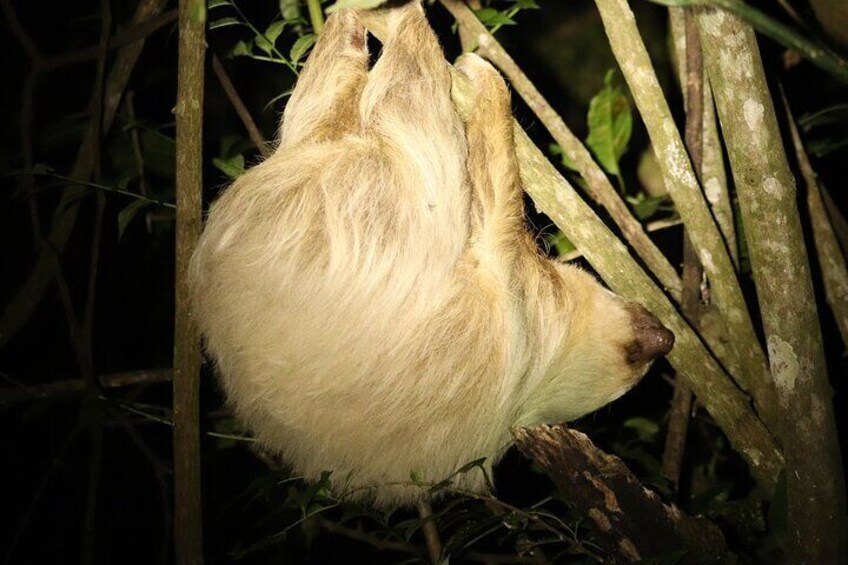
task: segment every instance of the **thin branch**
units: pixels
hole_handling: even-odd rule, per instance
[[[203,561],[200,431],[200,372],[202,363],[199,335],[191,306],[188,279],[188,264],[201,231],[202,219],[202,179],[203,159],[202,152],[206,7],[205,0],[180,0],[177,100],[176,105],[176,239],[175,308],[173,413],[174,423],[173,441],[174,457],[175,509],[174,534],[177,563],[191,565],[200,565]]]
[[[821,185],[820,190],[822,194],[823,202],[841,249],[843,256],[848,257],[848,222],[843,214],[830,195],[827,187]]]
[[[221,86],[234,109],[241,120],[250,138],[263,157],[267,158],[271,153],[269,146],[235,88],[218,57],[212,54],[212,68]]]
[[[144,155],[141,143],[141,137],[139,134],[139,128],[133,126],[130,130],[130,137],[136,169],[138,176],[138,193],[147,198],[148,193],[144,161]],[[126,93],[125,102],[128,117],[131,123],[136,123],[136,117],[134,103],[135,91],[130,91]],[[145,225],[148,234],[153,234],[152,219],[148,210],[145,214]]]
[[[107,48],[110,50],[117,49],[146,38],[165,26],[177,20],[178,10],[174,9],[154,16],[146,20],[134,23],[124,30],[117,33],[108,39]],[[99,45],[94,45],[89,47],[66,53],[42,57],[41,70],[45,72],[55,70],[69,65],[87,62],[98,58]]]
[[[433,518],[433,509],[429,502],[422,500],[417,505],[419,516],[422,521],[422,525],[421,530],[424,536],[431,564],[438,565],[442,560],[442,544],[439,533]]]
[[[682,29],[672,27],[672,34],[679,33],[683,35],[683,57],[678,62],[682,77],[681,84],[686,105],[686,123],[685,132],[686,142],[697,176],[702,179],[704,147],[704,93],[706,89],[698,31],[690,9],[682,14],[683,24]],[[662,461],[662,474],[678,490],[680,481],[693,396],[690,390],[681,379],[676,379],[669,414],[669,421]],[[688,235],[684,230],[683,237],[683,292],[681,304],[681,312],[694,329],[698,329],[701,315],[701,285],[703,269]],[[674,37],[675,44],[681,43],[680,38]]]
[[[769,354],[772,373],[780,404],[781,439],[785,450],[789,532],[789,562],[834,563],[845,555],[846,509],[842,467],[833,406],[833,394],[829,384],[806,247],[796,202],[795,182],[787,160],[753,29],[732,15],[716,10],[703,10],[698,15],[701,39],[737,190]]]
[[[54,213],[51,227],[41,247],[31,270],[0,316],[0,348],[4,345],[25,326],[57,274],[54,268],[54,254],[61,255],[76,223],[80,205],[79,196],[84,189],[72,186],[66,189]],[[114,119],[115,113],[134,67],[143,47],[144,41],[140,40],[120,48],[106,81],[102,122],[103,131],[108,131]],[[69,177],[88,180],[92,173],[92,136],[89,128],[83,138]],[[143,22],[161,12],[168,0],[141,0],[133,17],[133,23]]]
[[[690,237],[710,282],[713,300],[725,323],[731,344],[741,370],[734,372],[733,376],[743,389],[752,395],[759,413],[770,429],[775,429],[780,413],[765,359],[724,241],[708,207],[650,60],[647,50],[636,26],[634,15],[625,0],[595,0],[614,54],[626,79],[652,142],[670,195],[683,219]]]
[[[687,516],[676,507],[664,504],[656,494],[643,487],[621,460],[596,448],[585,434],[560,426],[541,426],[516,429],[513,433],[518,449],[542,468],[569,502],[575,505],[580,513],[587,516],[596,526],[596,542],[604,548],[614,560],[630,562],[648,560],[679,551],[685,551],[687,560],[694,563],[721,561],[730,555],[720,529],[705,518]]]
[[[497,66],[509,79],[514,88],[539,118],[554,139],[573,163],[587,184],[587,191],[592,199],[603,205],[626,239],[661,283],[678,301],[682,287],[679,275],[662,253],[647,236],[641,225],[634,217],[605,174],[594,160],[588,150],[570,130],[561,118],[509,55],[489,32],[472,11],[459,0],[440,0],[466,32],[466,42],[476,45],[477,52]]]
[[[72,379],[37,385],[0,388],[0,405],[8,405],[41,400],[57,397],[80,394],[86,391],[87,382],[83,379]],[[172,369],[153,369],[151,370],[140,370],[114,373],[101,375],[98,379],[98,386],[103,389],[115,389],[131,386],[152,384],[171,381],[172,375]]]
[[[388,551],[408,554],[413,555],[419,555],[418,549],[412,544],[408,542],[384,539],[377,536],[360,528],[352,528],[345,525],[328,520],[319,516],[314,519],[320,527],[331,533],[344,536],[351,539],[365,543],[373,547],[379,551]]]
[[[324,15],[321,6],[320,0],[306,0],[310,21],[315,34],[320,34],[323,28],[324,22]]]
[[[795,155],[807,189],[807,205],[811,220],[814,241],[827,302],[831,308],[845,346],[848,347],[848,267],[826,210],[817,178],[804,147],[785,95],[781,92],[784,108],[787,114],[792,141],[795,149]]]

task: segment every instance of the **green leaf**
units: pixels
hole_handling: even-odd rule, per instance
[[[257,36],[255,39],[255,45],[268,56],[271,56],[274,49],[273,43],[263,36]]]
[[[315,34],[310,33],[298,38],[293,45],[290,52],[290,59],[292,63],[297,63],[312,46],[315,42],[316,38]]]
[[[505,14],[493,8],[483,8],[474,11],[479,20],[485,25],[490,26],[515,25],[515,21]]]
[[[237,178],[245,173],[244,162],[244,157],[240,154],[227,159],[221,158],[212,158],[213,165],[229,177],[233,179]]]
[[[137,215],[142,210],[151,204],[149,201],[139,199],[133,201],[122,209],[118,214],[118,240],[120,241],[128,226]]]
[[[346,9],[350,8],[355,9],[371,9],[379,6],[386,2],[386,0],[339,0],[324,10],[328,15],[342,9]]]
[[[521,9],[540,9],[537,3],[533,0],[514,0],[514,7]]]
[[[650,197],[646,196],[644,192],[640,192],[637,197],[627,197],[627,201],[630,203],[634,213],[639,220],[645,220],[653,216],[660,208],[667,198],[666,196]]]
[[[240,20],[235,17],[227,17],[209,23],[209,30],[212,30],[227,27],[245,25]]]
[[[264,34],[265,38],[272,44],[275,44],[277,39],[285,29],[287,22],[283,21],[276,21],[268,26]]]
[[[226,6],[230,6],[232,3],[228,0],[209,0],[207,6],[209,10],[216,8]]]
[[[248,56],[252,54],[253,43],[252,39],[245,41],[241,40],[232,48],[228,54],[229,57]]]
[[[282,16],[286,22],[291,23],[298,21],[300,18],[300,8],[298,0],[279,0],[279,8]]]
[[[605,170],[609,173],[615,175],[620,175],[619,161],[622,155],[626,152],[632,131],[632,117],[628,101],[619,87],[612,84],[614,71],[609,70],[605,78],[605,84],[602,90],[591,100],[588,114],[589,134],[586,140],[587,144]]]
[[[636,417],[625,420],[623,425],[627,428],[633,429],[641,440],[649,440],[656,436],[659,430],[659,425],[652,420],[642,417]]]

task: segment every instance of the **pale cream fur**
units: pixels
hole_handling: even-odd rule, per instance
[[[620,396],[643,375],[646,363],[629,364],[626,350],[635,338],[626,304],[577,268],[553,263],[538,254],[523,224],[522,192],[514,149],[508,91],[498,72],[473,54],[457,64],[477,88],[476,112],[463,124],[451,102],[449,68],[417,2],[388,14],[388,37],[378,62],[369,71],[365,32],[355,12],[343,11],[330,17],[285,112],[279,147],[271,157],[242,176],[214,203],[191,266],[193,305],[206,345],[236,413],[264,445],[280,454],[299,473],[312,478],[332,469],[334,481],[382,505],[412,502],[423,490],[409,485],[411,473],[436,482],[471,460],[483,457],[492,465],[510,444],[510,427],[575,419]],[[474,471],[456,477],[459,488],[485,490],[482,474]]]

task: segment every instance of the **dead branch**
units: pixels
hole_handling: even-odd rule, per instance
[[[688,551],[682,561],[688,563],[723,562],[729,554],[724,538],[718,527],[705,518],[688,516],[675,506],[664,504],[655,493],[643,487],[620,459],[597,449],[586,435],[561,425],[555,426],[542,425],[514,430],[513,434],[520,452],[540,465],[567,499],[595,524],[598,534],[598,542],[612,557],[626,561],[639,561],[678,551]]]

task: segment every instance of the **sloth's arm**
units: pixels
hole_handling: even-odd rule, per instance
[[[330,17],[298,80],[298,84],[286,108],[281,129],[281,148],[295,147],[302,143],[319,142],[338,138],[359,127],[359,100],[368,75],[368,55],[365,30],[354,12],[346,10]]]

